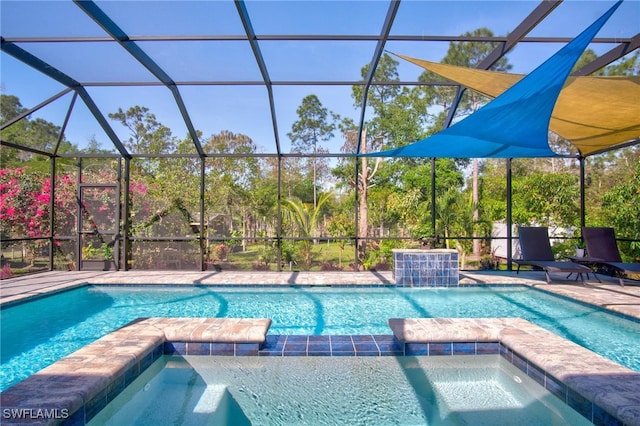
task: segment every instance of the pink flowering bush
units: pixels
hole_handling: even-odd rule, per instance
[[[4,279],[11,278],[13,275],[13,273],[8,263],[7,263],[3,265],[1,270],[0,271],[0,279]]]
[[[44,236],[48,233],[48,223],[41,219],[48,214],[48,205],[50,194],[43,182],[44,178],[36,174],[28,173],[22,168],[1,170],[0,179],[0,220],[5,230],[9,230],[13,235],[38,238]]]
[[[48,243],[45,239],[51,235],[50,223],[51,179],[38,173],[31,172],[26,168],[0,169],[0,226],[10,237],[18,237],[43,238],[29,245],[32,265],[38,251]],[[54,209],[56,213],[55,220],[57,229],[71,230],[75,221],[75,183],[71,177],[65,175],[60,177],[57,181],[55,204]]]
[[[49,236],[75,236],[78,222],[77,185],[77,176],[70,174],[56,174],[55,197],[53,201],[53,211],[55,212],[53,233],[50,227],[50,217],[52,196],[51,179],[48,175],[30,170],[26,167],[0,169],[0,227],[3,233],[3,238],[34,238],[38,239],[23,245],[28,251],[28,259],[33,267],[35,259],[47,245]],[[114,199],[114,191],[110,188],[101,188],[95,187],[85,192],[85,226],[96,229],[113,229],[117,223],[115,215],[118,200]],[[130,182],[131,215],[134,221],[151,216],[153,210],[148,186],[139,182]],[[114,181],[113,173],[101,171],[92,176],[90,182],[102,183]],[[68,257],[69,252],[64,253],[60,241],[54,239],[55,256]],[[10,269],[2,273],[8,274]]]

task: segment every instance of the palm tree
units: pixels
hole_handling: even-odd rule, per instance
[[[302,241],[305,260],[305,264],[310,268],[311,261],[313,238],[316,237],[316,231],[321,217],[320,213],[323,206],[329,199],[332,194],[326,193],[321,195],[315,207],[311,204],[305,203],[298,199],[283,199],[285,211],[292,224],[295,224],[298,229],[299,237],[304,239]]]

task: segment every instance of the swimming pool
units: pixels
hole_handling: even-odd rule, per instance
[[[329,357],[245,357],[165,356],[155,363],[92,419],[89,425],[215,424],[220,425],[270,424],[294,425],[323,424],[357,424],[436,425],[483,424],[520,425],[531,424],[578,425],[591,423],[499,355],[459,356],[443,357],[341,357],[337,360]]]
[[[634,370],[640,372],[640,324],[605,312],[544,293],[528,287],[473,287],[467,288],[325,287],[200,287],[114,286],[90,285],[1,310],[2,367],[1,376],[3,390],[85,345],[139,317],[266,317],[274,320],[268,334],[311,335],[362,334],[392,334],[386,320],[393,317],[518,317],[523,318]]]

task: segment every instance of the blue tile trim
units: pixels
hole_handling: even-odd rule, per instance
[[[568,389],[567,400],[567,404],[587,419],[593,422],[593,414],[594,410],[593,403],[576,392],[571,389]]]
[[[131,384],[138,376],[140,374],[139,365],[136,363],[135,365],[127,370],[126,371],[124,375],[124,383],[125,387]]]
[[[187,355],[187,344],[182,342],[165,342],[164,347],[164,353],[168,355]]]
[[[545,378],[546,374],[545,371],[531,364],[528,364],[527,369],[527,375],[532,378],[539,384],[544,387],[545,385]]]
[[[518,368],[523,371],[523,372],[528,373],[527,367],[528,363],[527,360],[515,352],[513,352],[512,359],[511,363]]]
[[[443,343],[437,342],[439,343],[429,343],[429,356],[444,355],[453,355],[453,342],[447,343]]]
[[[477,342],[476,345],[476,354],[480,355],[483,354],[500,354],[500,347],[501,345],[497,342]]]
[[[474,342],[465,343],[459,342],[455,342],[453,345],[453,352],[452,350],[453,355],[473,355],[477,353],[476,343]]]
[[[513,353],[510,348],[507,347],[501,344],[500,345],[500,355],[504,357],[511,363],[512,363],[513,359]]]
[[[331,351],[334,352],[338,351],[339,352],[343,352],[348,351],[355,352],[355,348],[353,343],[351,342],[331,342]]]
[[[429,343],[404,343],[404,352],[405,356],[430,356],[429,349]]]
[[[560,380],[528,361],[525,357],[520,355],[504,345],[500,343],[500,355],[548,390],[548,391],[575,410],[588,420],[597,425],[623,426],[622,422],[609,414],[596,404],[589,400],[570,388]]]
[[[89,401],[88,401],[69,418],[65,422],[65,424],[76,424],[83,425],[87,423],[99,412],[129,385],[154,362],[158,360],[167,350],[173,351],[174,346],[170,343],[166,342],[156,346],[140,360],[131,366],[120,375],[114,378]]]
[[[235,356],[257,356],[259,353],[259,343],[243,343],[241,344],[235,344]]]
[[[192,355],[211,355],[211,343],[190,342],[186,344],[187,350],[187,354]]]
[[[622,425],[620,421],[616,419],[594,403],[573,390],[552,375],[528,361],[525,356],[521,355],[499,342],[448,342],[426,343],[404,343],[396,341],[398,350],[393,356],[431,356],[499,354],[542,386],[559,399],[570,406],[588,420],[596,424],[611,425]],[[392,355],[382,351],[380,355]],[[388,339],[385,344],[390,344]]]
[[[211,354],[214,355],[220,355],[231,356],[235,355],[235,350],[233,343],[211,343]]]
[[[109,401],[107,399],[107,392],[106,388],[100,392],[93,398],[84,405],[84,415],[87,421],[91,419],[96,415],[104,408],[105,408]]]
[[[454,251],[450,252],[436,252],[409,250],[393,250],[393,268],[392,275],[398,287],[450,287],[459,285],[459,276],[458,253]]]
[[[378,347],[375,343],[376,342],[354,342],[355,349],[357,353],[364,352],[376,352],[376,354],[379,352]]]
[[[247,356],[258,355],[260,348],[260,344],[256,343],[223,343],[191,342],[165,342],[164,346],[164,354],[171,355],[214,355],[237,356]],[[302,344],[303,350],[307,344]]]
[[[107,387],[107,398],[110,402],[113,399],[121,392],[125,389],[125,376],[124,374],[119,377]]]
[[[622,422],[621,422],[599,407],[594,405],[593,410],[593,418],[592,422],[596,425],[617,426],[623,426]]]
[[[306,344],[309,340],[309,336],[305,335],[288,335],[286,339],[287,344],[292,343],[290,344],[298,343],[302,343]]]
[[[56,292],[63,292],[85,286],[98,287],[131,287],[138,288],[142,287],[163,288],[188,288],[223,289],[227,290],[236,289],[266,289],[301,288],[322,287],[357,288],[398,287],[395,283],[387,281],[379,283],[364,283],[342,284],[335,283],[319,284],[281,284],[277,283],[271,284],[251,284],[237,283],[227,284],[223,283],[201,284],[181,283],[183,284],[171,283],[132,283],[134,284],[120,283],[115,284],[109,283],[84,283],[68,289],[62,289]],[[41,295],[37,297],[45,297],[55,292],[47,293]],[[19,303],[21,300],[18,300],[4,303]]]
[[[67,426],[84,426],[86,423],[84,416],[84,410],[80,409],[74,412],[69,418],[65,420],[64,425]]]
[[[333,354],[330,356],[356,356],[356,354],[355,350],[344,350],[340,351],[332,350],[331,354]]]
[[[310,342],[307,346],[307,350],[309,353],[316,352],[331,352],[331,347],[329,342]]]
[[[545,388],[553,394],[562,401],[566,403],[567,399],[567,389],[566,385],[552,376],[547,373],[545,383]]]

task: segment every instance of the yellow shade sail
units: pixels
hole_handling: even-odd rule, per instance
[[[572,143],[583,156],[611,148],[620,144],[640,137],[640,76],[602,77],[584,77],[569,77],[556,102],[549,125],[550,130]],[[396,55],[436,74],[490,97],[495,98],[519,81],[524,75],[474,69],[432,62],[401,55]]]

